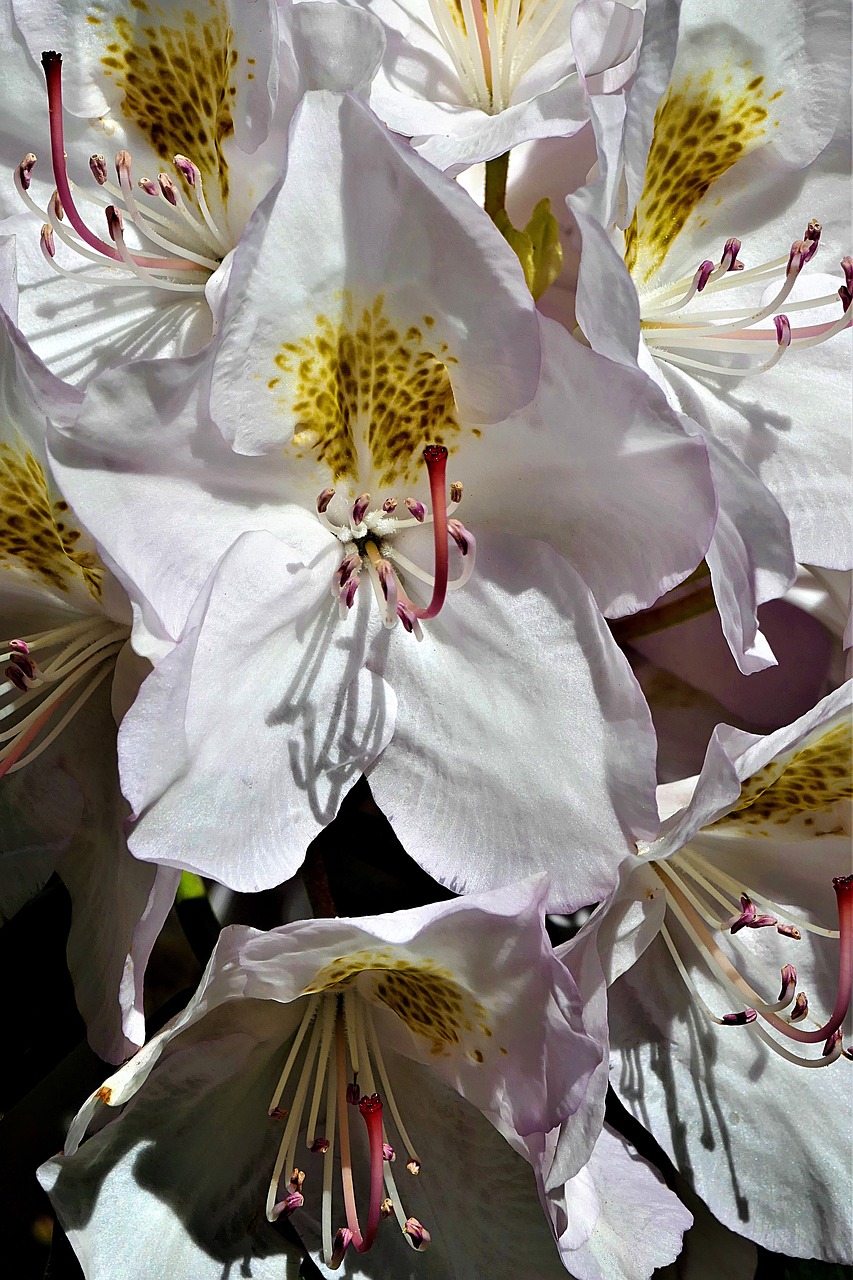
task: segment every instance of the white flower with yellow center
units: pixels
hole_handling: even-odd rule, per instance
[[[119,1062],[143,1042],[142,980],[148,955],[174,897],[178,873],[144,866],[127,852],[124,827],[128,811],[119,789],[116,756],[116,726],[110,699],[123,710],[143,676],[127,648],[131,606],[51,478],[45,451],[45,417],[68,421],[79,407],[79,395],[53,378],[34,356],[8,318],[0,312],[0,852],[3,868],[0,918],[7,919],[57,870],[72,895],[72,920],[67,953],[77,998],[94,1049],[109,1061]]]
[[[392,129],[411,138],[421,153],[441,169],[461,169],[504,153],[525,140],[547,137],[569,137],[588,120],[583,74],[606,80],[612,91],[628,79],[642,26],[642,11],[630,5],[597,0],[357,0],[381,20],[387,31],[387,48],[369,96],[370,105]]]
[[[584,233],[577,306],[578,322],[593,348],[625,363],[639,362],[708,442],[720,503],[720,524],[708,559],[727,638],[743,672],[761,669],[771,656],[754,620],[756,607],[786,590],[793,570],[788,528],[796,560],[829,568],[851,568],[853,553],[850,520],[850,343],[852,263],[849,218],[849,128],[845,95],[848,6],[833,4],[808,13],[794,0],[772,7],[749,7],[734,29],[727,5],[684,3],[678,33],[661,21],[647,23],[644,51],[619,147],[604,144],[600,157],[608,178],[569,200]],[[616,206],[621,171],[625,208]],[[675,54],[668,85],[659,83],[669,64]]]
[[[659,799],[666,818],[660,838],[623,864],[620,889],[563,953],[588,1001],[608,985],[612,1084],[628,1108],[647,1126],[720,1220],[773,1251],[844,1262],[851,1260],[849,1147],[853,1124],[849,1053],[841,1037],[850,1034],[851,984],[853,980],[853,877],[851,873],[851,688],[848,682],[798,721],[763,738],[721,725],[714,733],[699,779],[662,786]],[[560,1159],[552,1174],[559,1182]]]
[[[12,4],[12,24],[3,41],[7,58],[4,151],[28,215],[14,217],[13,188],[2,202],[8,231],[17,231],[25,292],[23,322],[40,355],[58,372],[79,381],[106,365],[145,355],[168,355],[198,349],[211,335],[217,297],[226,273],[223,268],[254,208],[281,172],[290,117],[300,94],[309,86],[356,87],[371,76],[382,50],[382,33],[377,20],[333,6],[306,4],[297,14],[268,0],[248,6],[228,0],[77,0],[66,5]],[[59,332],[53,320],[60,311],[65,322]]]
[[[71,1126],[63,1153],[40,1174],[79,1255],[143,1279],[159,1274],[161,1241],[167,1240],[174,1274],[218,1277],[231,1261],[252,1254],[253,1275],[279,1275],[285,1238],[266,1224],[285,1216],[321,1264],[351,1276],[446,1276],[565,1275],[539,1202],[533,1172],[520,1153],[561,1122],[585,1127],[585,1086],[602,1048],[585,1034],[575,982],[553,954],[544,927],[545,886],[540,879],[500,891],[382,916],[302,921],[265,933],[234,926],[223,933],[197,993],[179,1016],[88,1100]],[[119,1114],[82,1143],[92,1118],[106,1119],[110,1107]],[[689,1218],[670,1195],[667,1206],[683,1231]]]
[[[148,363],[98,379],[73,430],[53,436],[52,460],[76,506],[136,594],[180,643],[170,653],[140,610],[134,644],[161,661],[122,727],[123,786],[138,818],[130,839],[136,855],[201,871],[242,890],[275,884],[294,874],[308,845],[362,772],[411,856],[453,888],[486,888],[551,867],[555,900],[589,901],[613,885],[609,867],[597,859],[605,831],[619,841],[633,813],[645,833],[653,797],[652,740],[646,707],[599,612],[637,609],[689,572],[706,547],[714,515],[703,447],[683,435],[649,380],[608,366],[550,322],[541,326],[515,256],[487,217],[456,185],[399,142],[353,96],[307,94],[292,130],[287,175],[261,208],[234,258],[218,337],[208,352],[185,361]],[[586,831],[584,866],[561,860],[566,829]],[[567,451],[567,404],[577,438]],[[461,840],[468,850],[464,867],[453,853]],[[618,512],[599,502],[604,487]],[[668,506],[648,504],[653,489]]]

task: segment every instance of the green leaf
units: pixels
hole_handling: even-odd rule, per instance
[[[197,875],[186,870],[182,872],[176,896],[176,902],[181,903],[188,900],[206,897],[206,888],[201,878]]]

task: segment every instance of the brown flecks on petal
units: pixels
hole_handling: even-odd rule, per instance
[[[487,1025],[485,1007],[451,973],[427,958],[404,957],[390,951],[361,951],[340,957],[320,971],[304,993],[311,993],[344,988],[351,985],[361,974],[369,974],[373,979],[371,989],[360,988],[363,995],[387,1006],[403,1021],[412,1033],[428,1041],[432,1054],[443,1054],[468,1041]],[[479,1064],[485,1060],[483,1049],[474,1045],[467,1050],[469,1059]]]
[[[343,294],[340,319],[318,314],[314,334],[282,344],[274,362],[282,376],[274,388],[279,405],[298,423],[293,443],[297,450],[313,452],[316,460],[328,467],[332,481],[350,480],[361,489],[373,478],[382,487],[398,482],[415,483],[422,470],[422,450],[425,444],[446,444],[459,430],[447,366],[456,362],[444,342],[426,340],[421,325],[429,329],[435,320],[423,315],[417,324],[401,324],[389,319],[382,294],[360,309],[349,294]]]
[[[112,1089],[108,1086],[105,1085],[97,1090],[96,1097],[102,1101],[105,1105],[110,1105],[112,1097]]]
[[[223,203],[227,201],[229,186],[228,168],[222,152],[222,145],[233,133],[232,104],[236,95],[235,72],[239,59],[225,6],[220,0],[197,0],[195,6],[169,12],[147,0],[130,0],[128,11],[113,18],[114,38],[107,43],[100,61],[106,74],[123,93],[120,112],[145,134],[162,162],[171,165],[175,154],[185,154],[200,168],[209,199],[220,191]]]
[[[731,812],[714,823],[714,829],[737,824],[751,834],[772,834],[793,824],[811,836],[850,833],[850,800],[853,795],[851,772],[853,728],[846,722],[823,732],[791,753],[770,762],[742,784],[740,799]],[[818,814],[818,825],[805,814]]]
[[[96,553],[76,546],[84,536],[70,521],[67,502],[52,499],[44,469],[22,441],[17,448],[4,440],[0,445],[0,566],[21,570],[50,588],[66,594],[81,578],[93,598],[100,598],[104,568]]]
[[[630,271],[644,284],[659,269],[676,237],[712,184],[740,159],[767,140],[770,117],[767,103],[780,96],[778,91],[770,99],[764,75],[746,79],[751,63],[742,68],[709,71],[700,78],[690,77],[678,86],[672,85],[656,113],[654,135],[648,159],[642,196],[625,236],[625,261]]]

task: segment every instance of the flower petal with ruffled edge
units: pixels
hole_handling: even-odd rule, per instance
[[[3,150],[31,212],[22,215],[20,200],[10,184],[5,229],[19,235],[24,289],[23,323],[41,355],[58,371],[80,383],[112,362],[193,351],[208,342],[229,257],[253,209],[281,174],[291,113],[306,86],[357,87],[369,81],[382,54],[382,29],[376,18],[334,7],[310,4],[293,26],[291,7],[203,0],[153,7],[116,0],[108,7],[81,1],[68,5],[14,5],[14,21],[0,36],[11,94],[3,118],[10,122]],[[65,139],[48,137],[48,102],[40,56],[52,48],[63,54],[62,65],[46,65],[55,123],[65,117]],[[66,206],[63,220],[49,207],[55,181]],[[55,158],[65,152],[61,174],[52,172],[51,143]],[[33,210],[51,227],[41,238]],[[74,194],[62,186],[66,167],[74,183]]]
[[[122,741],[124,784],[138,817],[130,843],[140,857],[195,867],[237,888],[260,888],[294,873],[313,834],[333,817],[341,796],[364,770],[410,851],[445,882],[470,889],[498,886],[524,870],[552,869],[555,905],[587,903],[613,886],[613,867],[595,851],[620,845],[632,830],[654,835],[651,728],[644,703],[585,586],[565,560],[533,539],[512,491],[530,451],[522,429],[504,428],[489,453],[490,416],[535,392],[540,327],[514,255],[486,218],[455,185],[399,146],[355,99],[308,95],[294,129],[287,177],[256,218],[235,258],[219,338],[209,354],[170,364],[150,363],[97,380],[74,431],[53,434],[53,464],[137,604],[137,650],[161,659],[181,636],[131,712]],[[492,501],[493,526],[477,537],[454,519],[464,486],[435,477],[449,449],[476,493],[478,458],[485,462],[481,496]],[[310,227],[346,220],[310,254],[297,199],[319,149],[330,154],[328,193],[314,185]],[[363,193],[341,202],[334,167],[378,173],[390,199],[374,207]],[[627,385],[611,448],[614,459],[626,450],[620,429],[636,431],[638,452],[658,446],[634,419]],[[687,466],[693,446],[659,419],[660,448]],[[568,828],[590,854],[571,872],[560,855]],[[426,566],[443,555],[449,576],[444,608],[419,601],[443,598]],[[204,391],[210,383],[213,415],[241,451],[233,451],[206,418]],[[538,747],[545,724],[551,745],[549,768],[543,768]],[[546,634],[558,661],[543,667],[538,658]],[[171,818],[179,801],[205,828]],[[452,855],[462,832],[469,852],[466,868]],[[310,309],[291,279],[313,282]],[[388,204],[394,190],[405,194],[405,216]],[[235,804],[242,824],[215,818]],[[437,522],[449,497],[449,525]],[[500,819],[492,799],[506,794]],[[166,635],[148,625],[147,607]],[[478,537],[481,567],[471,570]],[[438,234],[442,252],[427,252]]]
[[[535,138],[572,136],[587,120],[585,93],[577,66],[599,77],[608,76],[611,87],[618,87],[630,74],[630,59],[639,38],[641,23],[628,6],[593,0],[545,0],[521,6],[502,0],[479,7],[466,0],[359,0],[382,20],[386,30],[387,50],[369,97],[371,106],[390,128],[411,139],[421,154],[440,169],[456,172],[504,153],[523,142]]]
[[[661,788],[661,806],[672,811],[661,836],[638,861],[623,864],[621,887],[563,954],[573,972],[595,972],[585,950],[594,947],[610,988],[611,1080],[626,1106],[646,1125],[722,1223],[773,1250],[848,1262],[850,1173],[846,1155],[853,1126],[847,1069],[834,1028],[843,1026],[849,1000],[853,881],[849,874],[850,684],[793,724],[763,738],[724,726],[717,729],[695,788],[688,782]],[[841,938],[829,929],[837,909]],[[779,999],[773,974],[781,969]],[[805,1195],[806,1181],[820,1191]],[[821,1012],[835,1009],[828,1023]]]
[[[670,86],[658,107],[654,137],[651,130],[654,90],[672,59],[672,23],[647,23],[636,86],[629,92],[624,132],[617,141],[629,186],[636,188],[637,157],[644,156],[645,181],[622,216],[612,197],[621,157],[611,149],[601,160],[609,179],[569,200],[584,235],[577,304],[578,321],[594,348],[632,365],[642,333],[641,364],[667,391],[673,403],[692,416],[706,439],[713,435],[729,450],[725,467],[715,460],[722,521],[710,560],[726,635],[742,671],[758,670],[768,662],[766,644],[756,629],[755,608],[790,584],[793,561],[781,515],[789,517],[797,558],[834,567],[850,563],[849,438],[838,430],[849,397],[848,342],[831,334],[844,323],[846,302],[833,301],[837,284],[801,268],[818,247],[826,260],[846,252],[848,146],[843,133],[827,147],[842,113],[838,34],[846,19],[836,5],[816,11],[792,2],[773,10],[780,37],[722,27],[707,6],[682,5],[677,51]],[[631,284],[603,228],[615,217],[623,227]],[[827,225],[806,232],[805,249],[789,262],[788,247],[815,214]],[[762,499],[763,518],[755,520],[756,477],[776,498],[781,510]],[[603,290],[618,304],[604,324],[596,301]],[[739,309],[705,310],[728,302],[734,284],[740,284]],[[789,313],[773,329],[759,324],[775,311]]]
[[[487,1262],[529,1248],[548,1276],[560,1274],[529,1171],[529,1194],[524,1196],[525,1164],[485,1123],[523,1135],[544,1132],[583,1106],[585,1082],[601,1051],[583,1032],[577,988],[550,948],[542,916],[546,887],[540,878],[502,891],[386,916],[302,922],[263,934],[238,927],[224,931],[198,991],[184,1011],[86,1103],[70,1129],[64,1154],[42,1171],[79,1256],[96,1260],[123,1215],[141,1211],[145,1231],[154,1232],[158,1219],[180,1252],[192,1249],[197,1274],[213,1274],[212,1265],[272,1246],[266,1218],[286,1213],[307,1244],[331,1261],[335,1229],[344,1211],[337,1182],[343,1179],[346,1219],[356,1238],[348,1254],[360,1275],[385,1275],[392,1255],[404,1266],[405,1244],[380,1218],[378,1197],[387,1195],[405,1239],[424,1253],[425,1275],[476,1276]],[[124,1107],[119,1118],[79,1146],[93,1115],[105,1106]],[[347,1177],[355,1169],[355,1197],[362,1199],[366,1164],[371,1169],[370,1210],[358,1220]],[[493,1207],[510,1195],[516,1233],[500,1231]],[[366,1151],[359,1109],[367,1122],[370,1152]],[[477,1186],[487,1198],[474,1213]]]

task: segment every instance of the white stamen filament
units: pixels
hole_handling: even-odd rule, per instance
[[[313,1017],[316,1005],[311,1018],[313,1025],[307,1050],[299,1077],[294,1097],[271,1176],[266,1203],[266,1215],[268,1220],[273,1221],[276,1216],[274,1210],[279,1199],[278,1188],[282,1172],[285,1168],[289,1170],[293,1168],[300,1127],[311,1074],[315,1064],[321,1031],[321,1022]],[[301,1025],[306,1027],[306,1017]]]
[[[732,377],[752,376],[772,369],[789,349],[809,347],[828,340],[853,323],[853,309],[842,302],[842,313],[835,320],[792,331],[785,317],[778,318],[783,304],[791,313],[839,305],[838,295],[829,295],[787,303],[799,275],[816,251],[820,227],[810,222],[805,242],[796,242],[790,254],[742,271],[735,268],[736,252],[726,252],[703,282],[705,264],[691,277],[685,277],[653,293],[640,295],[641,322],[645,344],[656,359],[686,370]],[[782,272],[784,277],[774,297],[763,306],[713,310],[685,310],[700,292],[704,295],[751,284],[768,283]],[[717,362],[717,356],[740,355],[759,362],[735,367]],[[777,317],[776,330],[756,328],[773,315]],[[702,352],[710,359],[696,358]]]
[[[176,203],[166,200],[161,189],[156,197],[149,197],[158,201],[168,212],[142,204],[133,189],[129,156],[127,162],[119,166],[119,186],[109,180],[103,183],[103,191],[113,197],[112,201],[106,200],[100,189],[79,191],[74,184],[69,184],[76,197],[101,211],[113,203],[122,217],[126,217],[143,239],[169,252],[176,262],[173,271],[166,265],[151,266],[137,260],[137,251],[128,248],[120,232],[112,237],[122,262],[119,267],[116,262],[88,246],[80,236],[62,222],[55,212],[56,192],[49,202],[47,210],[42,210],[32,198],[21,177],[21,165],[15,172],[16,189],[27,208],[53,229],[58,238],[78,255],[108,268],[103,276],[93,276],[71,271],[41,247],[44,257],[57,273],[81,283],[120,283],[124,286],[152,286],[170,292],[202,294],[209,275],[216,270],[230,246],[228,237],[215,222],[206,201],[199,171],[194,165],[195,181],[192,190],[198,213],[188,207],[176,183],[169,185]],[[199,243],[197,247],[183,243],[188,230]],[[192,274],[187,278],[177,279],[186,269]]]
[[[839,931],[828,929],[796,916],[770,901],[748,885],[738,881],[704,858],[688,844],[678,852],[679,861],[687,860],[693,866],[700,864],[707,878],[714,878],[721,887],[730,889],[738,899],[741,893],[748,895],[755,903],[764,907],[786,922],[792,924],[801,930],[811,932],[819,936],[837,940],[840,936]],[[736,906],[732,903],[732,909],[737,910]]]
[[[290,1178],[291,1191],[295,1185],[292,1173],[296,1168],[298,1141],[310,1092],[305,1144],[311,1152],[309,1159],[323,1158],[320,1222],[325,1265],[332,1267],[335,1238],[333,1230],[336,1131],[341,1130],[342,1171],[344,1199],[352,1195],[352,1170],[349,1136],[349,1110],[359,1110],[357,1101],[345,1103],[346,1113],[341,1115],[339,1109],[347,1060],[356,1099],[377,1094],[374,1063],[382,1081],[381,1102],[389,1106],[402,1143],[413,1160],[418,1160],[392,1095],[369,1004],[353,987],[342,992],[330,991],[309,996],[269,1105],[269,1115],[287,1120],[271,1172],[266,1201],[266,1216],[273,1221],[288,1193],[281,1180]],[[412,1248],[418,1247],[405,1230],[407,1219],[389,1161],[383,1161],[382,1179],[401,1231]],[[317,1123],[325,1091],[324,1147],[318,1149],[315,1138]],[[288,1112],[282,1112],[280,1105],[293,1075],[296,1081]],[[382,1142],[389,1143],[383,1114]],[[310,1163],[304,1181],[310,1185]]]
[[[654,869],[666,892],[666,905],[696,949],[716,981],[738,1002],[755,1011],[757,1015],[777,1031],[784,1035],[789,1024],[779,1017],[779,1010],[788,1007],[790,1000],[766,1002],[734,967],[710,936],[703,937],[685,906],[685,901],[698,910],[694,898],[666,862],[655,864]],[[753,1032],[761,1032],[760,1038],[770,1048],[792,1063],[810,1066],[827,1066],[840,1055],[831,1053],[823,1057],[812,1059],[790,1052],[763,1028],[759,1027],[756,1020],[748,1025]],[[662,937],[676,964],[679,974],[700,1008],[715,1023],[725,1026],[725,1021],[714,1014],[699,993],[688,973],[670,933],[662,926]]]
[[[10,727],[0,727],[0,776],[20,770],[37,758],[58,736],[99,685],[113,670],[113,661],[126,641],[129,629],[101,616],[81,619],[67,625],[25,637],[13,647],[11,642],[0,642],[0,662],[9,664],[7,670],[17,674],[17,680],[8,677],[0,683],[0,723],[11,721]],[[57,720],[53,718],[62,703],[81,682],[83,688]],[[35,661],[37,653],[43,655],[40,662]]]
[[[468,95],[471,104],[488,114],[497,114],[510,106],[514,89],[535,60],[543,40],[557,18],[566,15],[566,7],[561,0],[529,0],[522,13],[520,0],[485,0],[485,8],[482,0],[459,0],[460,25],[453,13],[453,0],[429,0],[430,11],[438,34]],[[545,17],[535,26],[543,8],[548,8]]]

